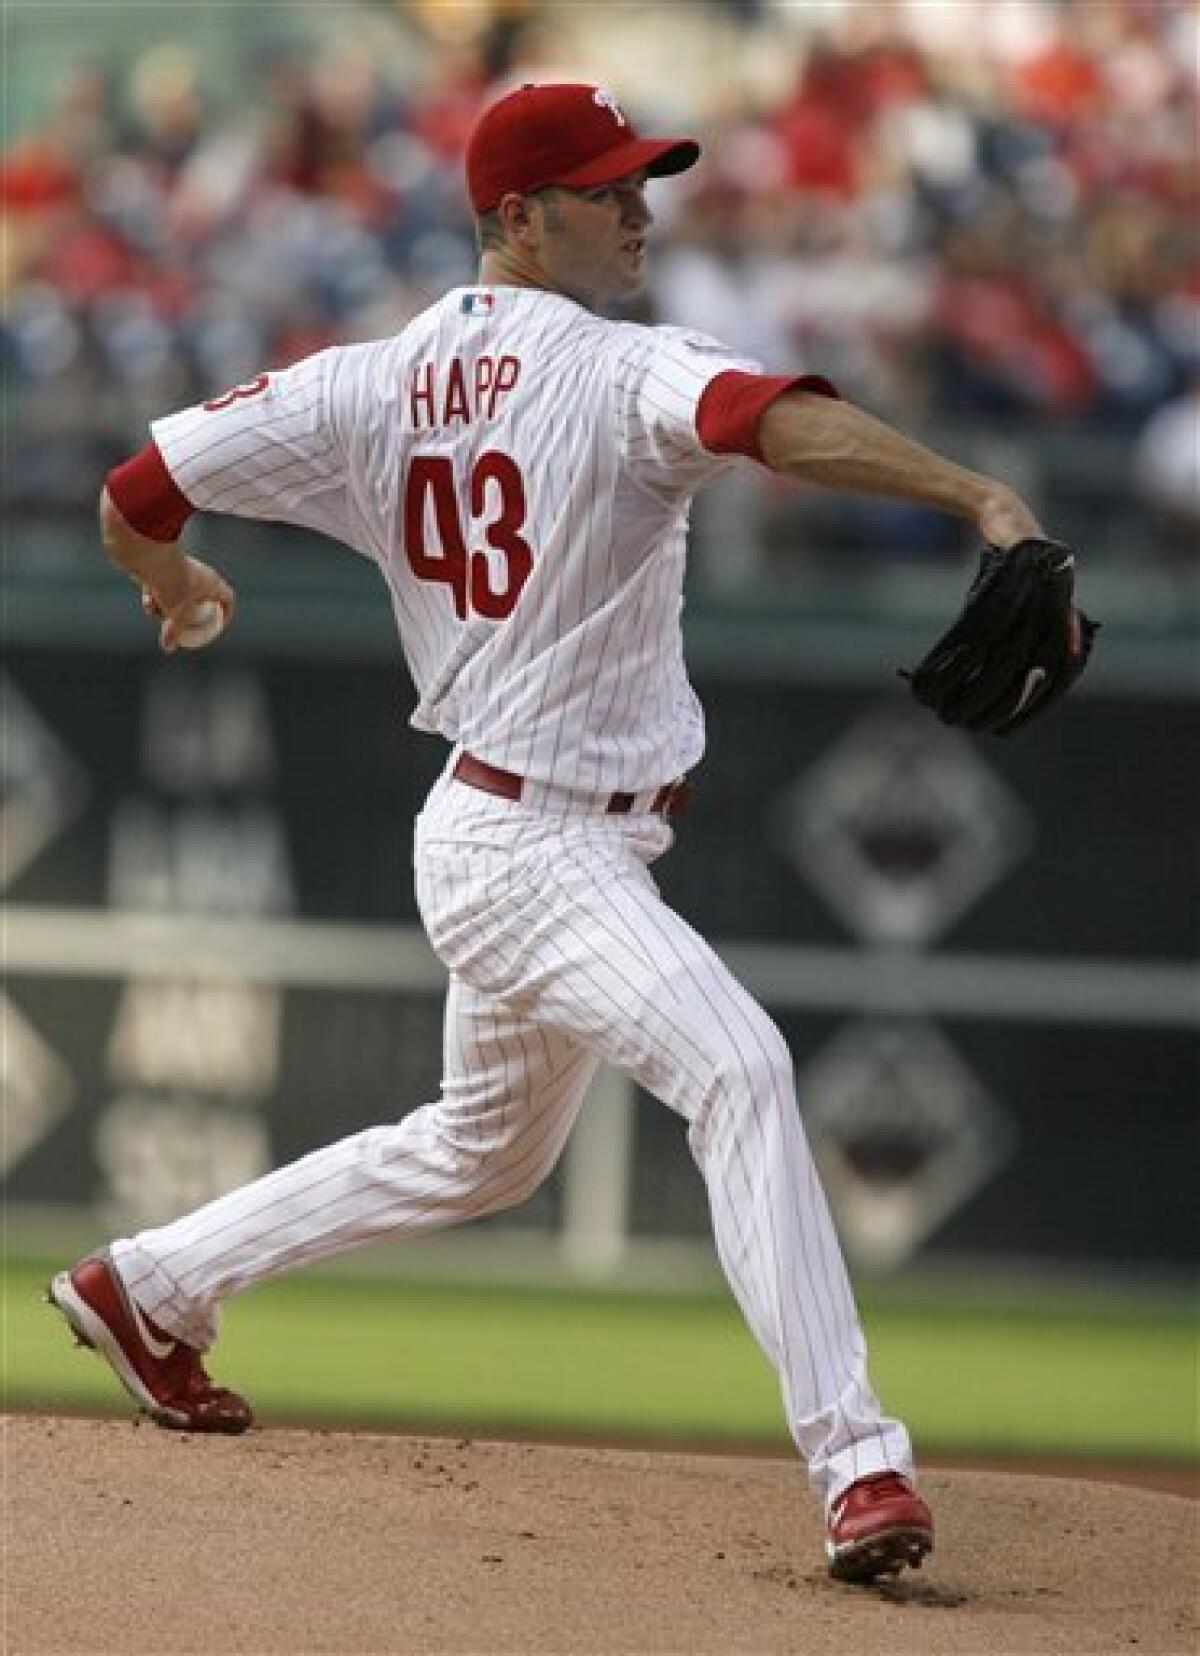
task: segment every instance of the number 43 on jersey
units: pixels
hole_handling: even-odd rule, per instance
[[[452,460],[445,455],[416,455],[410,461],[404,491],[404,539],[407,558],[415,575],[421,580],[443,582],[451,589],[457,618],[464,619],[471,613],[490,620],[501,620],[511,613],[533,566],[533,553],[521,533],[526,517],[526,494],[521,472],[510,456],[495,449],[478,455],[469,478],[470,524],[463,526]],[[474,544],[480,536],[494,555]],[[436,544],[431,544],[430,526],[436,531]]]

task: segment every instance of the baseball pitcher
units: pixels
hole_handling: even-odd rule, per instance
[[[916,1490],[909,1435],[872,1392],[859,1318],[798,1112],[790,1053],[777,1027],[695,930],[660,898],[650,868],[669,847],[704,748],[704,718],[683,664],[680,619],[689,503],[703,483],[748,458],[798,480],[912,500],[971,520],[991,549],[959,623],[913,674],[913,691],[944,719],[1003,732],[1042,710],[1083,667],[1092,629],[1071,602],[1071,553],[1044,538],[1029,508],[1006,486],[944,460],[850,405],[818,377],[774,375],[708,336],[605,319],[600,307],[641,287],[651,220],[645,181],[692,167],[700,151],[692,139],[641,138],[612,96],[588,84],[523,86],[484,111],[469,142],[465,170],[481,248],[478,284],[453,290],[389,339],[326,351],[153,424],[151,443],[108,477],[100,511],[106,550],[140,587],[166,651],[213,636],[234,611],[231,585],[179,541],[187,518],[201,510],[302,525],[331,535],[379,566],[419,698],[412,723],[449,743],[449,758],[415,825],[415,884],[424,925],[449,974],[441,1096],[402,1117],[318,1150],[165,1226],[122,1239],[53,1279],[51,1299],[153,1419],[166,1427],[237,1433],[252,1424],[247,1401],[211,1380],[203,1365],[225,1296],[383,1236],[418,1235],[522,1202],[552,1170],[599,1063],[613,1064],[686,1120],[689,1146],[707,1185],[718,1256],[751,1330],[778,1372],[787,1422],[826,1514],[831,1573],[861,1581],[919,1564],[932,1547],[932,1515]]]

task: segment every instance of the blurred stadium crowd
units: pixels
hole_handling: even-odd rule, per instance
[[[683,92],[643,74],[607,77],[642,127],[697,132],[706,145],[702,167],[650,196],[661,231],[650,291],[638,315],[700,327],[742,346],[776,371],[801,363],[830,373],[847,393],[911,428],[975,422],[1068,455],[1065,478],[1116,452],[1127,496],[1154,504],[1165,548],[1192,558],[1200,516],[1200,239],[1197,232],[1200,18],[1194,5],[1163,0],[947,0],[847,0],[822,6],[746,3],[655,7],[674,36],[720,29],[719,66]],[[563,6],[509,3],[467,7],[472,26],[439,29],[437,5],[395,8],[396,56],[345,37],[325,46],[278,40],[248,54],[236,97],[208,85],[203,55],[161,38],[120,64],[74,60],[51,89],[42,118],[10,137],[0,165],[4,221],[2,359],[21,414],[5,485],[10,505],[67,506],[92,497],[96,475],[138,440],[145,419],[331,342],[389,333],[449,284],[472,279],[475,249],[460,182],[462,142],[482,102],[511,83],[572,73],[605,78],[573,44]],[[609,12],[610,60],[619,63],[623,9]],[[938,529],[915,531],[916,551],[942,550]]]

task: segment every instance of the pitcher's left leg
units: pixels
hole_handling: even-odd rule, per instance
[[[376,1240],[432,1232],[516,1204],[537,1187],[558,1158],[597,1063],[565,1035],[539,1029],[510,1008],[451,977],[444,1018],[444,1073],[440,1097],[395,1121],[350,1135],[214,1200],[178,1220],[114,1243],[112,1255],[129,1292],[164,1328],[202,1350],[215,1339],[218,1302],[230,1295]]]
[[[435,1230],[513,1205],[532,1193],[557,1160],[598,1062],[567,1035],[539,1028],[508,1007],[452,979],[446,1007],[445,1068],[441,1098],[392,1124],[351,1135],[213,1201],[172,1223],[139,1233],[55,1276],[48,1294],[81,1340],[99,1351],[137,1402],[160,1424],[203,1431],[242,1432],[252,1421],[246,1400],[210,1381],[200,1358],[215,1340],[220,1300],[233,1293],[384,1236],[397,1237]]]

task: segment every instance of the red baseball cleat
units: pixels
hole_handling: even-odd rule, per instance
[[[133,1302],[107,1253],[82,1260],[73,1270],[56,1274],[48,1290],[49,1301],[61,1312],[79,1340],[106,1359],[125,1388],[158,1425],[172,1429],[235,1434],[246,1431],[254,1419],[248,1402],[236,1393],[214,1385],[202,1366],[200,1354],[195,1348],[162,1332]]]
[[[930,1509],[903,1477],[890,1470],[859,1479],[838,1497],[830,1513],[826,1545],[830,1576],[846,1582],[867,1582],[882,1574],[897,1575],[906,1564],[918,1569],[933,1545],[933,1521]]]

